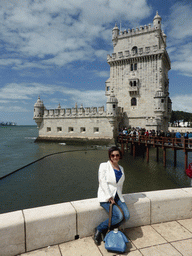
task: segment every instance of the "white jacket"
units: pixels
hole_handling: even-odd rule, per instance
[[[119,166],[121,170],[122,174],[121,178],[119,180],[117,184],[116,182],[116,178],[114,170],[110,162],[111,161],[107,161],[109,162],[101,163],[99,167],[99,172],[98,176],[99,180],[98,197],[99,202],[108,202],[109,198],[113,197],[115,199],[116,191],[119,197],[122,202],[125,202],[122,193],[123,183],[125,179],[124,171],[122,166]]]

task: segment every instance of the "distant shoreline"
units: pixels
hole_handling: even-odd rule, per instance
[[[0,123],[0,127],[36,127],[36,125],[1,125]]]

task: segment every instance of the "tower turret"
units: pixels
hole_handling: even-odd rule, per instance
[[[37,124],[37,127],[40,128],[40,125],[43,119],[44,112],[44,108],[45,108],[43,103],[44,102],[40,100],[40,96],[39,96],[37,101],[34,105],[34,116],[33,118]]]
[[[118,101],[114,94],[113,89],[112,87],[111,91],[110,96],[109,95],[106,103],[106,112],[109,123],[110,123],[113,134],[113,138],[116,138],[118,134],[117,122],[118,116]]]
[[[108,116],[111,116],[116,117],[118,109],[118,101],[114,94],[113,90],[112,88],[111,93],[107,100],[106,105],[106,111]]]
[[[113,46],[115,46],[117,44],[119,32],[119,29],[116,23],[115,26],[112,31],[112,36]]]
[[[166,97],[162,90],[162,88],[160,88],[156,93],[154,98],[155,100],[155,107],[154,111],[158,116],[162,117],[164,112],[165,112],[165,106],[166,100],[165,102]]]
[[[153,25],[155,29],[161,29],[161,18],[158,13],[158,12],[157,10],[156,15],[153,20]]]
[[[163,37],[165,45],[166,48],[166,39],[167,37],[165,33],[164,32],[163,30],[162,32]]]

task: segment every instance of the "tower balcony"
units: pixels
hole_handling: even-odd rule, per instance
[[[138,94],[139,92],[139,79],[130,79],[129,82],[128,91],[129,89],[130,94],[135,93],[133,94]]]

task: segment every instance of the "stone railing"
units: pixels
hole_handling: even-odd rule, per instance
[[[51,109],[49,110],[45,109],[44,112],[44,118],[57,117],[68,117],[73,116],[71,117],[79,116],[77,117],[88,116],[99,116],[106,115],[106,113],[104,109],[104,107],[87,107],[83,108],[84,107],[80,108],[74,108],[58,109]]]
[[[156,45],[152,47],[148,47],[140,48],[138,49],[138,53],[134,53],[131,51],[127,50],[123,51],[119,51],[118,53],[112,53],[112,57],[109,53],[107,56],[107,62],[110,62],[118,60],[128,59],[132,59],[134,57],[141,57],[146,56],[144,57],[151,56],[151,54],[154,54],[154,56],[162,52],[162,50],[158,50],[157,45]]]
[[[29,209],[6,213],[0,215],[0,248],[1,256],[11,256],[30,251],[52,245],[58,244],[76,239],[93,235],[94,229],[99,223],[107,218],[107,215],[103,208],[99,205],[98,201],[96,198],[90,199],[70,202],[52,205]],[[165,190],[160,191],[144,192],[124,195],[125,201],[129,209],[131,218],[124,224],[124,228],[134,227],[182,219],[192,218],[192,188],[185,188],[181,189]]]

